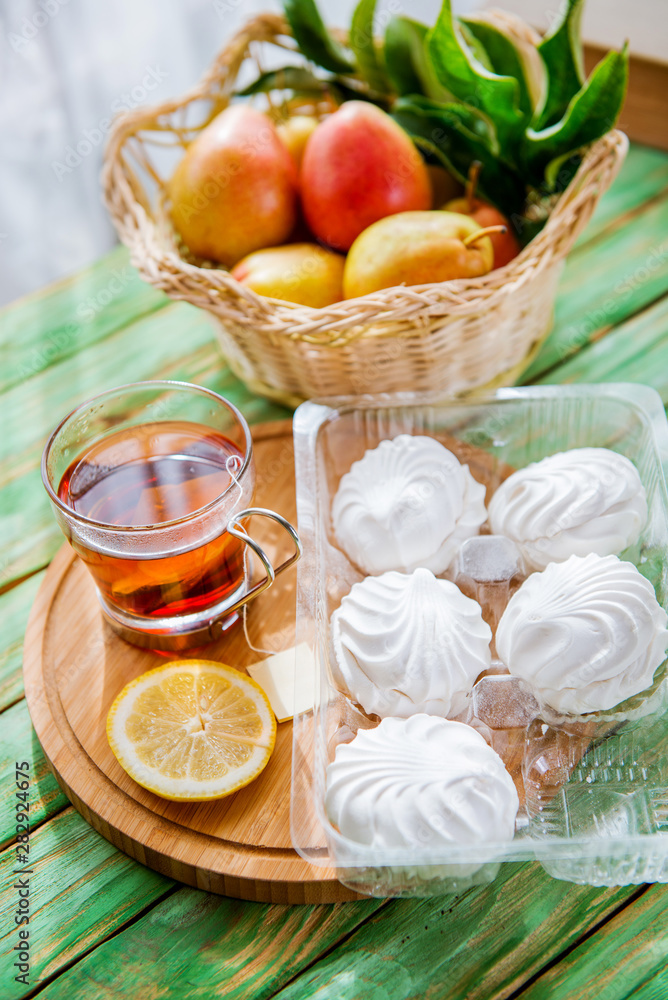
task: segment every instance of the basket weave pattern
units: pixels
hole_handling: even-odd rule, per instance
[[[131,260],[147,281],[175,299],[186,300],[209,311],[218,319],[220,343],[232,370],[256,391],[289,402],[314,396],[405,390],[435,390],[453,394],[514,380],[549,330],[559,277],[566,256],[622,163],[629,142],[621,132],[611,131],[590,148],[571,183],[559,200],[543,230],[514,260],[482,277],[407,287],[397,287],[316,309],[260,296],[238,283],[224,268],[212,267],[184,252],[170,223],[166,203],[165,182],[150,154],[162,145],[184,148],[228,103],[244,60],[253,59],[258,43],[269,43],[294,52],[294,43],[283,18],[268,14],[255,17],[231,39],[199,84],[181,98],[156,107],[131,111],[117,118],[108,140],[103,178],[106,203],[118,233],[131,252]]]

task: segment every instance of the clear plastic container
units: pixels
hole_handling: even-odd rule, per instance
[[[468,719],[501,755],[515,781],[521,803],[512,843],[456,847],[446,853],[417,849],[380,853],[345,839],[329,822],[324,810],[325,772],[339,742],[349,742],[360,729],[378,725],[336,687],[331,675],[329,620],[342,598],[362,576],[333,541],[330,507],[341,477],[366,450],[401,433],[433,435],[455,451],[488,486],[488,499],[509,466],[519,468],[563,449],[589,446],[607,447],[633,460],[647,492],[650,518],[638,544],[621,556],[632,561],[654,586],[659,602],[668,610],[668,499],[664,469],[668,468],[668,425],[659,395],[648,387],[627,384],[502,389],[473,401],[456,401],[409,394],[305,402],[296,412],[294,424],[299,532],[305,548],[298,575],[297,641],[309,644],[315,660],[312,698],[313,710],[294,719],[291,820],[292,840],[297,853],[314,864],[335,868],[342,883],[369,895],[437,895],[493,879],[501,862],[537,859],[551,876],[598,887],[668,880],[668,725],[666,664],[657,671],[651,695],[633,698],[618,711],[579,720],[547,719],[498,662],[476,683]],[[478,594],[493,628],[506,601],[521,579],[512,550],[490,539],[498,555],[498,569],[485,568],[485,543],[470,546],[449,574],[471,597]]]

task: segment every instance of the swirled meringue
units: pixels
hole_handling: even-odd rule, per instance
[[[411,571],[418,567],[425,567],[436,573],[444,572],[453,560],[462,541],[478,533],[481,524],[486,520],[485,487],[474,479],[466,465],[461,465],[455,455],[433,438],[402,434],[365,453],[342,478],[332,504],[332,516],[335,537],[350,559],[365,573],[378,574],[388,570]]]
[[[611,555],[603,557],[592,554],[585,557],[572,556],[564,563],[551,563],[543,572],[531,575],[510,600],[498,625],[496,643],[498,655],[510,672],[526,681],[539,702],[563,714],[582,714],[610,709],[650,686],[656,669],[663,663],[668,645],[668,615],[658,603],[651,583],[631,564]]]
[[[573,555],[584,556],[592,552],[602,556],[619,553],[637,540],[647,520],[647,504],[645,491],[636,468],[629,459],[606,448],[579,448],[551,455],[512,474],[497,489],[489,505],[489,519],[493,533],[506,535],[516,541],[530,569],[544,569],[549,562],[561,562]]]
[[[429,851],[457,844],[473,845],[509,841],[513,838],[519,802],[514,784],[500,757],[473,728],[461,723],[419,714],[406,719],[386,718],[374,729],[359,731],[351,743],[337,746],[334,761],[327,766],[325,808],[329,820],[344,837],[374,849],[419,848]]]
[[[438,579],[428,570],[420,568],[409,575],[391,571],[376,577],[368,577],[353,586],[331,618],[335,679],[368,714],[405,717],[418,712],[443,716],[456,715],[464,709],[469,694],[478,675],[490,665],[491,628],[483,621],[480,604],[464,595],[453,583]]]

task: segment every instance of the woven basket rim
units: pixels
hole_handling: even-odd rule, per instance
[[[247,57],[251,43],[265,40],[289,49],[290,28],[280,15],[260,14],[250,19],[227,43],[200,81],[180,98],[122,113],[114,121],[107,140],[102,178],[106,205],[121,239],[130,250],[132,262],[148,281],[176,298],[188,298],[191,291],[207,298],[215,313],[227,312],[235,321],[261,327],[275,335],[334,345],[368,334],[368,328],[386,324],[400,314],[402,320],[484,309],[488,299],[502,291],[509,295],[555,258],[563,258],[592,213],[591,204],[598,200],[600,175],[606,173],[606,187],[623,161],[629,139],[615,128],[589,146],[573,179],[561,195],[543,229],[506,265],[478,278],[453,280],[412,286],[396,286],[319,309],[259,295],[237,282],[225,267],[204,267],[188,261],[165,242],[156,222],[147,209],[148,199],[137,188],[137,181],[125,157],[128,143],[141,132],[165,131],[165,119],[199,99],[211,100],[217,114],[229,101],[238,70]]]

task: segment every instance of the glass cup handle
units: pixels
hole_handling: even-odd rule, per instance
[[[225,618],[268,588],[279,574],[297,561],[302,555],[302,544],[294,527],[282,516],[268,509],[260,508],[248,508],[236,514],[227,524],[227,532],[250,547],[257,556],[265,569],[266,576],[247,592],[237,601],[225,610]],[[239,523],[242,519],[253,515],[262,515],[274,520],[286,530],[293,540],[295,547],[295,552],[275,569],[269,558],[260,545],[251,538]]]

